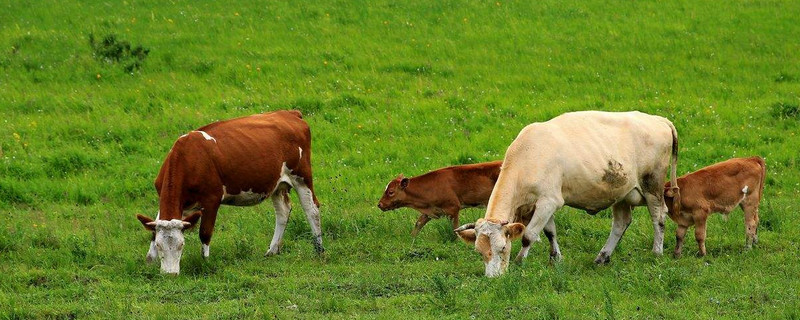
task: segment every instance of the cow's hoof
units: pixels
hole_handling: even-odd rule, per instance
[[[273,250],[271,249],[265,253],[264,256],[267,257],[275,256],[275,255],[279,254],[279,250]]]
[[[524,261],[524,257],[518,256],[514,259],[514,263],[517,265],[522,265]]]
[[[677,259],[681,258],[682,254],[681,252],[676,252],[673,254],[673,258]]]
[[[562,255],[559,253],[554,253],[556,254],[551,253],[550,257],[550,261],[555,262],[560,262],[562,259]]]
[[[601,252],[596,258],[594,261],[595,264],[600,265],[604,265],[609,263],[610,261],[610,256],[607,255],[609,254],[603,253]]]

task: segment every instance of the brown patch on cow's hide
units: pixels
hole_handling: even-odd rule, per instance
[[[628,180],[626,175],[623,170],[622,164],[617,162],[614,160],[609,160],[607,169],[604,169],[604,174],[601,180],[606,183],[612,187],[620,187],[626,184]]]
[[[484,234],[480,234],[477,239],[476,244],[476,250],[481,253],[483,258],[484,262],[489,262],[491,259],[491,245],[490,240],[488,236]]]
[[[658,195],[662,193],[662,185],[660,184],[652,173],[647,173],[642,176],[641,180],[642,190],[649,194]]]

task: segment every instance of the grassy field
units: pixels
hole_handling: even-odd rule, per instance
[[[0,5],[0,318],[222,318],[237,317],[318,318],[687,318],[800,318],[800,235],[796,205],[800,192],[800,41],[800,1],[563,2],[559,1],[333,1],[300,3],[201,1],[37,1],[29,3],[6,0]],[[593,216],[565,207],[556,217],[564,262],[550,265],[547,244],[537,244],[524,265],[512,265],[507,276],[486,280],[478,253],[455,239],[446,220],[431,221],[413,244],[409,233],[418,213],[408,209],[382,213],[375,207],[386,183],[398,174],[417,175],[447,165],[501,159],[507,146],[523,126],[570,111],[589,109],[615,111],[638,110],[671,118],[681,135],[679,174],[735,156],[761,155],[768,163],[768,180],[761,208],[760,244],[752,251],[743,251],[745,238],[742,213],[738,208],[725,223],[718,214],[709,220],[708,257],[696,258],[697,246],[690,234],[681,260],[650,253],[653,234],[646,208],[636,208],[633,222],[608,266],[591,263],[610,231],[609,211]],[[153,181],[172,142],[183,133],[216,120],[287,108],[302,109],[312,129],[316,188],[321,204],[326,254],[315,256],[308,226],[296,200],[281,256],[265,258],[275,221],[272,206],[221,209],[209,260],[203,261],[196,229],[189,234],[179,277],[161,276],[157,267],[143,263],[150,237],[133,215],[154,215],[158,207]],[[667,222],[666,253],[674,247],[675,223]],[[462,221],[475,221],[483,210],[463,210]]]

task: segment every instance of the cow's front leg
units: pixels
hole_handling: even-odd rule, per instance
[[[265,256],[271,256],[279,253],[283,243],[283,237],[287,223],[289,219],[291,211],[291,204],[287,189],[282,189],[275,192],[271,197],[272,202],[275,210],[275,220],[276,220],[274,233],[270,245],[269,249],[265,254]]]
[[[562,257],[559,246],[557,242],[556,231],[556,226],[554,220],[554,216],[544,228],[544,232],[549,241],[551,249],[550,256],[553,261],[560,261]]]
[[[522,247],[515,260],[517,263],[521,263],[527,256],[532,243],[539,241],[539,235],[542,230],[547,229],[551,230],[554,237],[555,235],[554,213],[563,205],[563,200],[539,199],[536,203],[536,210],[525,229],[522,239]],[[556,250],[558,250],[558,246],[556,245]],[[558,254],[560,258],[560,252]]]
[[[598,264],[604,264],[610,262],[610,257],[617,245],[619,241],[624,234],[631,222],[631,206],[625,203],[617,203],[612,208],[613,215],[612,228],[608,240],[596,258],[594,262]]]
[[[424,213],[420,213],[420,214],[411,233],[412,237],[416,237],[419,233],[420,231],[431,219],[428,215]]]
[[[219,201],[210,201],[203,204],[202,216],[201,219],[199,237],[201,241],[201,253],[203,258],[206,259],[210,256],[210,242],[212,237],[218,210],[220,205]]]

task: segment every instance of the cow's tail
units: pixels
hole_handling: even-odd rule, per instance
[[[765,186],[766,172],[766,165],[764,159],[760,157],[756,157],[757,161],[761,168],[761,179],[760,192],[759,194],[760,198],[763,198],[763,191]]]
[[[672,145],[670,167],[670,188],[667,192],[667,195],[673,197],[673,204],[671,209],[676,213],[680,212],[681,203],[680,190],[677,183],[677,169],[678,155],[679,143],[677,131],[674,125],[668,120],[666,121],[669,126],[671,130],[672,138]]]

